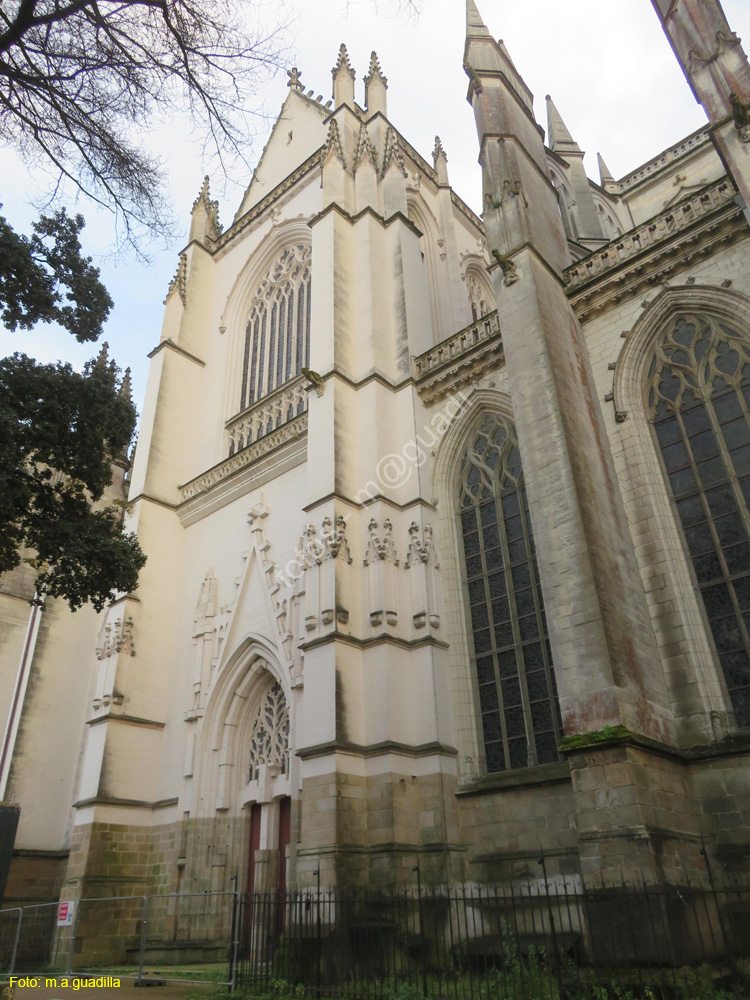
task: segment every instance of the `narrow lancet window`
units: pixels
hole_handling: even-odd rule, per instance
[[[309,359],[310,317],[310,246],[300,245],[287,247],[265,277],[252,303],[245,339],[240,410],[245,409],[275,390],[296,375]]]
[[[665,333],[661,335],[648,373],[647,402],[670,490],[678,514],[737,724],[750,727],[750,426],[750,343],[730,326],[712,316],[690,312],[671,321]]]
[[[487,415],[470,437],[460,468],[458,504],[460,513],[473,646],[473,662],[478,692],[487,770],[493,772],[557,761],[561,724],[535,552],[518,447],[512,422],[501,415]]]

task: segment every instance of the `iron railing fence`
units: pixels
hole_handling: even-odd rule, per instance
[[[571,1000],[719,1000],[750,997],[750,887],[720,889],[694,884],[588,884],[576,879],[550,879],[529,883],[381,893],[308,890],[254,895],[243,900],[238,983],[257,994],[309,996],[355,1000]]]

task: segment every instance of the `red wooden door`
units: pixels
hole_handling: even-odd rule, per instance
[[[278,849],[277,910],[277,918],[276,925],[278,935],[283,932],[285,924],[285,896],[287,888],[287,848],[290,842],[291,828],[291,800],[288,796],[279,800]]]
[[[261,817],[262,806],[256,803],[251,807],[250,818],[250,831],[248,860],[247,891],[250,898],[255,890],[255,855],[260,845]]]

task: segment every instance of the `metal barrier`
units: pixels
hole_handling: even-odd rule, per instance
[[[32,905],[0,911],[0,968],[7,969],[8,974],[29,971],[52,966],[64,953],[61,929],[56,926],[58,902]]]
[[[49,972],[70,977],[101,977],[104,972],[142,984],[167,981],[225,986],[232,992],[236,980],[239,940],[239,893],[227,892],[82,898],[74,903],[72,925],[57,927],[58,902],[28,906],[0,911],[0,971],[8,974]]]
[[[0,959],[0,971],[11,975],[15,970],[15,965],[18,948],[22,918],[22,909],[17,907],[0,911],[0,955],[7,956],[7,968],[3,968],[4,962]]]
[[[104,970],[144,985],[156,982],[193,983],[208,983],[233,989],[237,962],[239,893],[231,892],[156,894],[146,896],[85,898],[79,901],[67,950],[67,975],[88,976],[101,975]]]

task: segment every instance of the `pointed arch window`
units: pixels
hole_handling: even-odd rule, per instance
[[[311,250],[309,245],[287,246],[264,278],[252,303],[244,344],[240,410],[245,409],[275,390],[299,373],[302,367],[309,366],[310,332],[311,272],[310,266]]]
[[[472,320],[474,323],[497,308],[493,296],[474,270],[468,270],[466,274],[466,287],[472,314]]]
[[[478,428],[471,434],[460,465],[458,497],[464,555],[464,569],[471,624],[473,653],[472,660],[477,684],[487,770],[493,772],[556,761],[561,733],[561,722],[528,507],[514,425],[502,415],[486,415]]]
[[[738,726],[750,726],[750,342],[735,329],[713,316],[697,312],[683,314],[672,320],[658,341],[648,374],[647,403],[670,491],[677,512]]]

